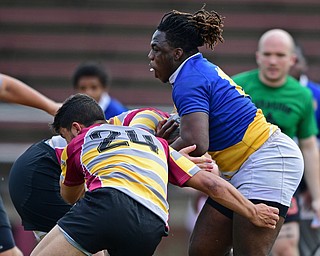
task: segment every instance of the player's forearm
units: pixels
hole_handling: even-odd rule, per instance
[[[19,104],[36,108],[43,110],[49,114],[54,115],[60,105],[27,85],[21,81],[9,76],[1,74],[2,84],[0,88],[0,99],[9,102]]]
[[[170,144],[171,147],[178,151],[188,146],[189,146],[191,145],[187,145],[181,138],[180,136],[179,138],[174,141],[174,142]]]
[[[197,189],[209,195],[213,199],[217,202],[226,207],[230,209],[236,213],[246,218],[252,223],[257,226],[261,227],[265,227],[275,229],[276,224],[279,220],[279,209],[274,207],[270,207],[264,204],[259,204],[255,205],[247,199],[234,187],[229,183],[218,176],[206,171],[200,171],[192,177],[186,184],[186,185]]]
[[[203,172],[197,174],[186,184],[192,187],[205,193],[217,202],[235,212],[244,217],[250,219],[257,214],[256,210],[255,205],[243,196],[237,189],[217,175],[213,175],[207,172]],[[193,180],[193,178],[197,178]]]
[[[190,155],[195,156],[200,156],[204,155],[207,151],[207,146],[203,146],[198,144],[194,141],[188,141],[181,138],[183,137],[179,137],[179,138],[169,145],[173,148],[178,151],[182,149],[191,145],[196,145],[196,147],[194,151],[190,152]]]

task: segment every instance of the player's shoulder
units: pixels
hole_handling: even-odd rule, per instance
[[[292,76],[288,76],[287,79],[287,84],[290,88],[290,90],[295,90],[299,93],[303,95],[310,96],[312,94],[311,91],[308,87],[304,86],[297,80],[293,77]]]
[[[239,73],[231,77],[231,78],[236,84],[240,86],[245,90],[247,91],[252,90],[258,86],[259,87],[261,83],[259,79],[259,73],[258,69],[253,69],[255,70],[244,71],[246,72]]]

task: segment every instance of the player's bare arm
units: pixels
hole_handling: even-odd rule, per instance
[[[261,227],[268,227],[274,230],[279,219],[279,209],[262,204],[255,205],[247,199],[234,187],[226,181],[220,177],[209,172],[204,171],[200,171],[189,180],[184,184],[206,193],[213,199],[224,206],[239,214],[248,219],[255,225]]]
[[[208,151],[209,141],[209,129],[208,114],[201,112],[196,112],[194,113],[188,114],[181,117],[180,130],[180,137],[174,142],[170,146],[177,150],[179,150],[183,148],[194,144],[198,147],[190,155],[197,156],[201,156]]]
[[[201,170],[208,171],[217,175],[220,175],[218,166],[216,163],[208,153],[205,153],[203,156],[199,157],[193,157],[189,155],[192,152],[196,149],[196,145],[191,145],[193,146],[185,147],[178,152],[187,158],[199,167]]]
[[[19,104],[36,108],[40,109],[50,114],[50,115],[54,115],[58,109],[62,105],[59,103],[57,103],[40,93],[21,81],[9,76],[0,73],[0,79],[1,83],[0,90],[0,99],[9,102]]]
[[[62,183],[60,185],[60,193],[62,197],[67,203],[72,204],[76,203],[80,198],[84,195],[85,189],[84,183],[76,186],[67,186]]]

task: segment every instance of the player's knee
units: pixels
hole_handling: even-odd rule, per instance
[[[20,249],[15,246],[16,247],[14,247],[11,249],[4,251],[0,253],[0,256],[23,256],[23,254]]]

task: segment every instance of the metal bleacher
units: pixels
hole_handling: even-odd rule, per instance
[[[0,4],[0,54],[0,71],[20,78],[55,99],[62,100],[71,92],[70,77],[75,67],[83,60],[95,59],[103,62],[112,77],[112,94],[126,104],[130,105],[151,104],[171,104],[170,93],[170,88],[153,78],[153,74],[148,71],[148,61],[147,56],[151,36],[163,14],[172,9],[177,9],[191,12],[201,8],[202,4],[195,0],[156,1],[146,0],[130,1],[126,0],[110,1],[70,1],[42,1],[2,0]],[[316,0],[281,0],[277,1],[273,0],[263,1],[245,0],[240,3],[236,0],[207,1],[207,9],[214,9],[225,16],[225,43],[217,46],[214,52],[207,49],[202,49],[208,58],[212,60],[222,67],[226,73],[231,75],[255,67],[254,55],[258,38],[267,29],[277,27],[286,29],[294,36],[304,49],[310,65],[310,75],[315,81],[320,81],[320,50],[318,46],[320,35],[319,30],[320,18],[318,14],[320,10],[320,3]]]

